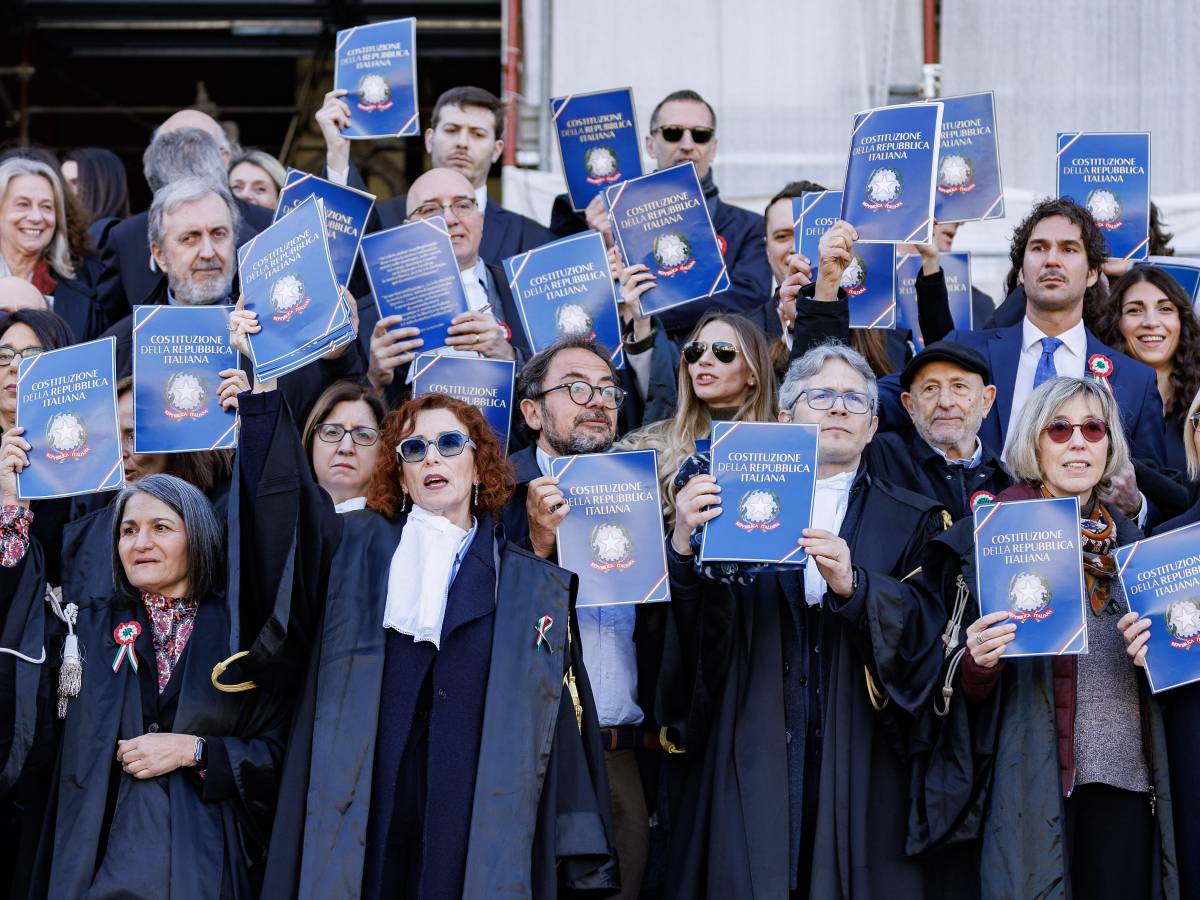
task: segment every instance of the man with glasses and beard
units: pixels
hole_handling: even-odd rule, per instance
[[[623,898],[638,897],[649,849],[649,811],[654,797],[658,762],[657,731],[651,720],[664,617],[663,604],[579,608],[576,613],[600,725],[615,826]],[[502,518],[508,539],[526,546],[543,559],[556,560],[556,530],[570,510],[555,478],[549,475],[553,457],[609,451],[617,435],[617,415],[626,396],[607,350],[585,336],[566,336],[533,356],[518,375],[517,394],[525,429],[533,444],[512,455],[518,485]]]
[[[704,312],[725,310],[746,314],[756,310],[771,293],[772,277],[767,263],[762,215],[722,202],[711,169],[717,150],[716,115],[710,104],[694,90],[679,90],[659,101],[650,118],[650,132],[645,139],[646,152],[655,159],[658,170],[691,161],[695,166],[729,274],[731,285],[728,291],[714,295],[708,302],[687,304],[660,313],[658,317],[676,344],[688,333]],[[613,244],[607,209],[602,195],[597,195],[583,214],[573,212],[566,194],[556,197],[551,216],[551,231],[561,237],[591,228],[605,234],[606,243]]]

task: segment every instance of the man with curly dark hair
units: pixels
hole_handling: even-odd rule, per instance
[[[1107,250],[1105,238],[1088,211],[1070,198],[1055,198],[1039,202],[1015,231],[1010,256],[1027,299],[1025,315],[1016,325],[979,331],[954,331],[946,337],[979,351],[989,362],[997,390],[996,402],[980,429],[980,438],[996,452],[1005,446],[1009,423],[1038,385],[1054,376],[1092,377],[1104,380],[1115,395],[1121,412],[1121,418],[1135,457],[1161,464],[1165,458],[1162,406],[1153,369],[1107,346],[1084,325],[1084,306],[1090,292],[1096,291]],[[1130,468],[1119,480],[1115,504],[1129,515],[1140,512],[1143,504]]]

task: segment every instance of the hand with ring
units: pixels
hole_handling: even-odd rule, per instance
[[[973,662],[980,667],[987,669],[993,668],[1000,660],[1007,647],[1015,637],[1017,627],[1015,623],[999,624],[1011,616],[1008,610],[1002,610],[980,617],[967,628],[967,643]]]

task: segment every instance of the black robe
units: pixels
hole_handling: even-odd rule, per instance
[[[213,664],[227,655],[230,616],[221,595],[201,600],[191,636],[166,689],[160,697],[151,633],[141,602],[117,599],[111,588],[111,531],[109,510],[101,510],[67,528],[64,543],[64,599],[80,605],[76,627],[84,668],[81,693],[68,704],[29,896],[106,896],[200,898],[253,897],[252,869],[264,854],[288,710],[283,697],[265,692],[219,693],[208,680]],[[55,694],[64,627],[43,602],[43,555],[36,542],[18,568],[16,590],[8,599],[7,620],[26,622],[25,643],[46,642],[47,663],[18,680],[16,735],[5,770],[18,765],[18,749],[32,746],[29,736],[55,720]],[[117,740],[138,737],[150,730],[201,735],[209,742],[209,770],[204,781],[186,767],[145,782],[125,775],[115,757]],[[113,629],[133,619],[143,626],[137,642],[138,672],[126,660],[115,674],[110,667],[117,650]]]
[[[923,891],[923,866],[904,857],[907,772],[902,760],[904,728],[932,691],[941,659],[939,637],[946,618],[940,600],[928,594],[921,578],[920,555],[927,540],[944,528],[942,510],[933,502],[860,474],[853,485],[841,534],[850,547],[859,585],[847,600],[827,592],[818,619],[820,632],[799,642],[810,655],[801,667],[826,688],[821,702],[820,764],[817,781],[811,873],[799,871],[798,895],[816,898],[920,897]],[[806,608],[801,573],[761,574],[752,585],[734,587],[700,580],[688,560],[671,561],[672,600],[659,694],[659,719],[687,750],[687,786],[676,814],[667,896],[682,898],[788,898],[797,841],[789,842],[790,799],[798,797],[800,786],[789,782],[788,744],[804,737],[807,721],[785,726],[785,679],[801,679],[801,672],[784,667],[782,607]],[[865,671],[886,696],[872,707]]]

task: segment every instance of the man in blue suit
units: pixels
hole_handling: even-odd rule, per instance
[[[1116,399],[1134,457],[1162,463],[1165,453],[1163,411],[1153,369],[1104,345],[1083,323],[1084,294],[1096,282],[1107,253],[1105,237],[1088,211],[1067,197],[1040,202],[1015,231],[1010,256],[1028,300],[1025,316],[1016,325],[979,331],[955,330],[945,338],[975,349],[988,360],[997,392],[995,404],[980,428],[979,436],[994,452],[1003,449],[1011,420],[1040,382],[1056,376],[1104,378]],[[888,403],[898,402],[898,395],[889,390]]]
[[[503,259],[534,248],[553,240],[553,235],[536,221],[504,208],[487,194],[487,178],[491,168],[503,154],[504,108],[499,99],[482,88],[466,86],[447,89],[437,100],[424,139],[434,168],[446,168],[460,172],[471,183],[476,203],[483,216],[483,234],[479,254],[486,264],[499,266]],[[326,177],[332,181],[365,190],[363,179],[350,161],[350,141],[340,133],[352,113],[342,98],[346,90],[328,92],[316,118],[326,142]],[[382,230],[404,223],[408,214],[405,195],[377,201],[367,232]]]

